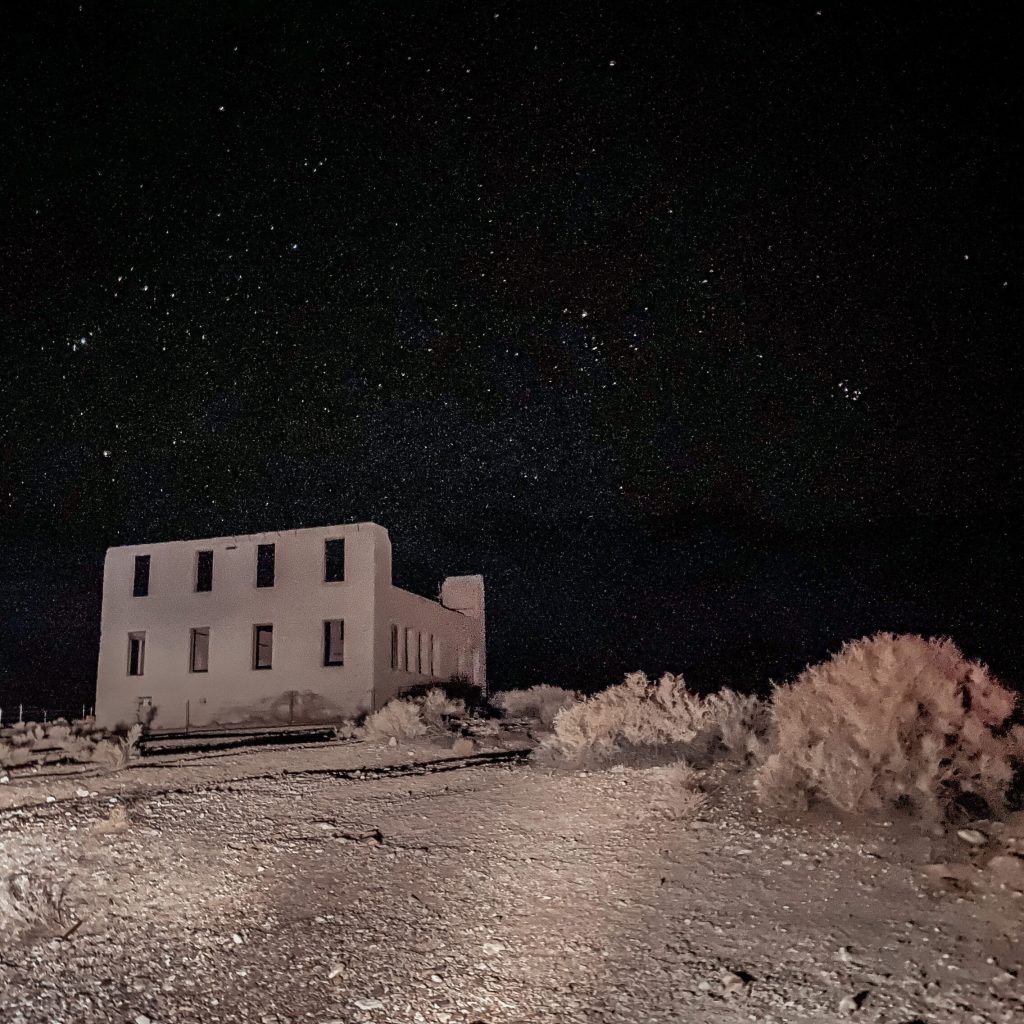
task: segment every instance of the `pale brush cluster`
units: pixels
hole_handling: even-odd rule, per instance
[[[492,703],[507,717],[527,718],[535,720],[544,728],[551,728],[558,712],[580,700],[582,696],[576,691],[549,685],[535,685],[525,689],[501,691],[492,698]]]
[[[429,690],[421,697],[400,698],[391,701],[378,711],[368,716],[363,727],[363,735],[366,739],[378,741],[385,740],[407,741],[421,737],[430,732],[442,732],[450,728],[452,720],[464,717],[467,711],[464,700],[449,698],[444,690],[438,687]]]
[[[804,809],[813,800],[824,801],[847,813],[868,813],[899,806],[925,816],[938,816],[965,793],[982,798],[993,814],[1002,811],[1016,760],[1024,756],[1024,729],[1006,727],[1016,699],[980,662],[966,660],[952,640],[883,633],[845,645],[832,659],[807,669],[791,684],[777,687],[771,704],[775,748],[757,772],[756,786],[763,801],[781,808]]]
[[[739,695],[727,689],[704,699],[690,692],[681,676],[668,674],[653,682],[641,671],[626,675],[624,682],[566,707],[554,717],[554,735],[545,743],[546,752],[558,759],[573,762],[607,759],[621,752],[644,748],[675,747],[698,759],[719,756],[723,751],[743,758],[755,750],[769,723],[762,704],[756,697]]]

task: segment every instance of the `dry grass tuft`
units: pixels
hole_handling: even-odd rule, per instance
[[[652,810],[661,816],[674,821],[689,821],[696,817],[707,804],[707,797],[700,784],[700,773],[685,761],[680,761],[673,765],[652,770],[656,783],[652,800]]]

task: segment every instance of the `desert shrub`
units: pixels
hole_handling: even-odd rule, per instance
[[[432,688],[417,702],[420,706],[420,713],[424,722],[429,728],[440,729],[446,729],[451,718],[464,716],[466,712],[465,702],[460,699],[450,699],[441,688]]]
[[[55,744],[59,744],[68,737],[70,730],[66,724],[54,724],[50,726],[47,736],[48,740]]]
[[[771,728],[771,714],[769,704],[755,695],[741,694],[729,689],[724,689],[703,698],[704,714],[701,731],[701,736],[712,754],[723,750],[730,756],[744,760],[758,757],[764,749]]]
[[[883,633],[846,644],[832,659],[806,669],[793,683],[776,688],[771,709],[777,749],[765,759],[755,782],[762,801],[784,808],[800,808],[817,799],[849,813],[869,813],[902,806],[928,817],[948,812],[959,799],[984,800],[992,814],[1002,810],[1016,759],[1024,756],[1024,729],[1007,727],[1016,699],[981,663],[966,660],[952,640]]]
[[[423,699],[431,690],[439,690],[450,700],[463,702],[465,709],[471,714],[486,713],[487,707],[482,688],[464,676],[455,675],[443,681],[416,684],[403,691],[403,696],[412,699]]]
[[[69,759],[78,762],[91,761],[93,754],[96,745],[86,737],[78,735],[71,735],[62,741],[60,745],[63,752]]]
[[[333,729],[334,738],[338,740],[348,740],[356,738],[360,735],[360,728],[354,721],[346,720],[335,725]]]
[[[138,756],[139,752],[138,745],[141,739],[143,730],[142,726],[137,723],[129,728],[125,737],[111,739],[107,738],[101,739],[96,743],[92,753],[91,760],[102,765],[113,771],[118,771],[126,767],[130,760]]]
[[[64,886],[38,873],[26,857],[25,851],[9,849],[0,850],[0,933],[5,939],[27,930],[54,934],[66,929],[70,917]]]
[[[546,728],[551,728],[558,712],[580,700],[581,696],[578,692],[551,685],[537,685],[524,689],[502,691],[492,697],[492,703],[508,717],[524,717],[534,719]]]
[[[664,747],[688,743],[696,737],[702,726],[704,714],[701,700],[688,691],[681,676],[666,674],[652,683],[643,672],[627,674],[624,682],[562,709],[554,716],[553,735],[541,744],[544,754],[568,761],[603,760],[625,750],[648,747]]]
[[[653,788],[652,809],[659,815],[672,820],[691,820],[706,806],[707,797],[700,785],[700,773],[684,760],[672,765],[653,769],[655,784]]]
[[[364,726],[364,735],[369,740],[387,740],[393,738],[400,741],[412,739],[422,736],[428,731],[422,719],[420,705],[413,700],[397,699],[391,701],[378,711],[368,716]]]
[[[22,766],[33,760],[33,755],[30,745],[14,745],[0,742],[0,767],[15,767]]]

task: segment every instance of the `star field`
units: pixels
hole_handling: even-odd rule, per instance
[[[23,15],[0,44],[8,226],[0,235],[4,369],[0,407],[0,514],[5,524],[0,692],[61,705],[92,693],[103,551],[110,545],[374,519],[392,531],[398,582],[431,594],[443,575],[481,571],[487,578],[494,681],[598,686],[633,668],[682,670],[698,685],[764,686],[851,637],[882,628],[949,633],[1011,680],[1019,679],[1021,572],[1004,555],[1020,523],[1020,241],[1012,220],[1021,96],[1017,57],[1001,23],[952,5],[875,15],[848,4],[758,12],[745,5],[650,4],[624,15],[611,6],[274,4],[130,5],[86,2]]]

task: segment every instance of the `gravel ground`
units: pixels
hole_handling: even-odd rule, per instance
[[[706,779],[711,799],[696,821],[668,821],[657,811],[657,769],[555,774],[534,766],[468,768],[442,774],[344,780],[321,776],[272,777],[297,751],[260,751],[265,776],[235,767],[239,779],[194,777],[194,766],[180,766],[175,788],[126,787],[123,793],[16,807],[0,815],[0,852],[33,871],[35,893],[60,882],[67,886],[65,915],[0,947],[0,1019],[8,1024],[280,1022],[529,1022],[790,1022],[838,1020],[975,1024],[1024,1020],[1020,939],[1024,900],[1006,891],[958,894],[927,889],[919,869],[951,843],[878,823],[855,831],[827,820],[781,825],[756,815],[743,778],[719,769]]]

